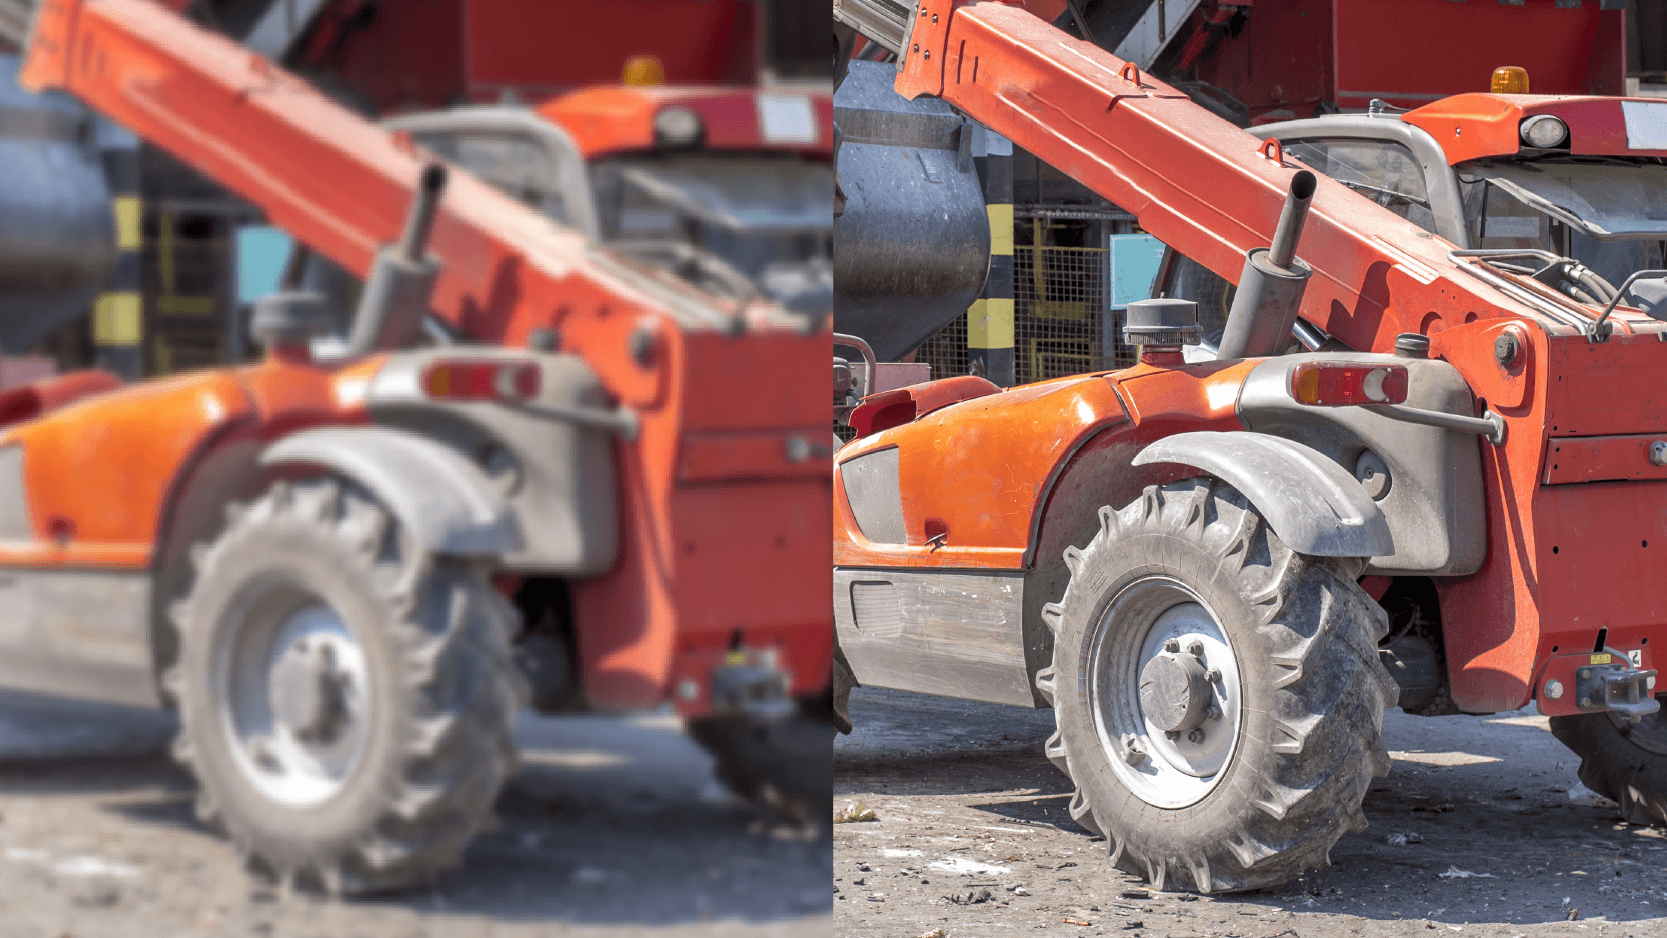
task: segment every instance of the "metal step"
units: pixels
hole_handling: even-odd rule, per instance
[[[833,12],[835,20],[853,28],[869,39],[897,54],[901,53],[910,30],[914,4],[905,0],[833,0]]]
[[[38,0],[0,0],[0,36],[12,41],[21,46],[26,40]]]

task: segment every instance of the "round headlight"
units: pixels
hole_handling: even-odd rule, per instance
[[[689,108],[678,106],[672,106],[661,109],[654,117],[654,127],[657,143],[663,146],[689,146],[698,142],[703,132],[702,122],[698,114]]]
[[[1537,115],[1527,119],[1522,123],[1520,133],[1524,143],[1535,148],[1552,148],[1562,146],[1568,141],[1568,127],[1560,118],[1549,115]]]

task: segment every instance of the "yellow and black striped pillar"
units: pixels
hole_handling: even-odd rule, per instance
[[[985,153],[983,161],[985,195],[991,235],[991,253],[989,270],[982,294],[968,309],[967,354],[969,372],[983,376],[999,386],[1010,387],[1015,381],[1013,157],[1011,141],[985,129],[982,134]]]
[[[98,365],[130,380],[140,378],[143,372],[142,344],[143,334],[142,271],[142,202],[140,192],[140,152],[136,140],[121,140],[118,145],[107,147],[103,152],[107,182],[111,191],[117,243],[117,262],[107,291],[97,298],[93,312],[92,332]]]

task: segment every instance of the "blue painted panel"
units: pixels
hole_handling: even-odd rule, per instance
[[[236,236],[238,291],[238,303],[243,304],[251,303],[260,297],[277,290],[294,241],[280,229],[264,226],[248,226],[238,229]]]
[[[1133,301],[1150,298],[1152,283],[1157,274],[1165,245],[1151,235],[1131,234],[1127,235],[1111,235],[1109,247],[1111,274],[1110,307],[1119,309],[1125,308]]]

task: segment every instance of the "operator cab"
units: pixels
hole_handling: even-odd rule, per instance
[[[668,270],[708,290],[740,298],[758,290],[790,310],[823,315],[831,308],[831,156],[829,95],[722,88],[673,88],[647,84],[591,88],[560,96],[535,109],[504,106],[395,118],[388,126],[409,130],[414,140],[558,222],[576,228],[633,261]],[[653,73],[636,79],[654,82]]]
[[[1459,94],[1401,114],[1384,105],[1367,114],[1335,115],[1250,128],[1257,137],[1279,139],[1285,154],[1461,249],[1534,252],[1485,260],[1494,269],[1537,279],[1577,303],[1603,307],[1632,274],[1667,266],[1667,100],[1527,95],[1527,77],[1518,69],[1501,69],[1491,94]],[[1154,295],[1198,301],[1204,342],[1187,356],[1198,361],[1215,357],[1234,292],[1230,282],[1170,248],[1159,269]],[[1642,280],[1621,299],[1656,319],[1667,319],[1667,289]],[[1312,350],[1333,340],[1300,320],[1293,339]]]
[[[743,88],[679,88],[629,84],[585,89],[560,96],[535,109],[519,105],[477,106],[395,117],[382,124],[556,222],[607,246],[620,259],[670,273],[704,290],[739,301],[762,294],[789,311],[825,317],[832,309],[831,98],[826,92],[772,91]],[[360,283],[324,259],[313,257],[306,263],[304,285],[331,298],[337,309],[353,309]],[[627,79],[653,81],[653,75],[633,75],[628,67]]]

